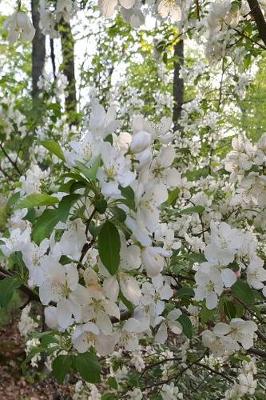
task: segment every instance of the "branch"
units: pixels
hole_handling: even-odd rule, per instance
[[[266,351],[260,350],[262,349],[251,348],[248,350],[248,354],[249,353],[260,356],[261,357],[265,359],[266,361]]]
[[[206,365],[199,362],[195,363],[195,365],[199,366],[209,371],[214,374],[218,375],[229,381],[230,383],[234,384],[234,380],[227,376],[223,373],[212,368]]]
[[[259,34],[260,37],[263,41],[266,46],[266,22],[265,20],[259,4],[258,1],[259,0],[247,0],[249,5],[250,11],[251,9],[251,14],[255,21]]]
[[[22,174],[16,162],[12,160],[13,159],[9,156],[2,143],[0,143],[0,147],[3,153],[8,160],[15,169],[20,176]]]

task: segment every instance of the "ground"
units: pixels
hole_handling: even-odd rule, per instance
[[[71,385],[60,385],[52,378],[45,378],[43,373],[35,369],[27,371],[26,375],[23,374],[21,366],[25,356],[23,340],[20,335],[17,328],[17,321],[12,321],[8,324],[0,328],[0,400],[72,400],[72,389]]]

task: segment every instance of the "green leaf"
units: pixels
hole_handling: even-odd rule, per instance
[[[79,354],[75,357],[75,368],[82,378],[88,382],[92,383],[96,383],[100,382],[100,377],[101,367],[98,361],[96,354],[92,351],[88,352]]]
[[[167,202],[169,206],[173,206],[175,205],[177,200],[180,193],[180,189],[178,188],[173,189],[175,190],[169,191],[168,196]]]
[[[189,207],[188,207],[180,211],[180,214],[190,214],[195,213],[202,214],[204,211],[205,209],[206,208],[200,205],[197,206]]]
[[[183,314],[178,318],[178,320],[180,323],[182,325],[184,334],[190,339],[192,338],[193,332],[193,327],[190,319],[187,315]]]
[[[41,142],[41,144],[51,153],[55,155],[60,159],[63,161],[65,161],[65,157],[63,152],[59,144],[56,142],[52,140],[46,140]]]
[[[58,210],[58,215],[59,221],[64,222],[66,222],[70,212],[70,210],[73,205],[80,197],[80,195],[78,194],[74,194],[74,193],[63,197],[58,206],[57,212]]]
[[[188,297],[193,297],[194,295],[194,290],[192,288],[188,287],[182,287],[181,289],[177,290],[177,297],[181,298]]]
[[[100,258],[104,265],[113,276],[117,271],[119,267],[120,261],[120,248],[121,246],[119,233],[117,229],[113,223],[109,221],[106,221],[101,228],[100,232],[98,236],[98,246],[99,254]]]
[[[11,207],[16,204],[18,200],[20,197],[20,192],[18,192],[10,196],[7,202],[7,207]]]
[[[235,306],[234,303],[228,300],[225,300],[223,304],[224,313],[231,319],[236,317],[236,315],[237,311]]]
[[[58,381],[61,385],[64,381],[65,377],[71,370],[73,366],[73,356],[69,355],[60,355],[53,361],[52,366],[52,370],[53,374]]]
[[[20,281],[15,277],[8,277],[1,280],[0,281],[0,307],[5,307],[8,305],[11,300],[16,289],[20,287]]]
[[[135,210],[136,208],[135,201],[135,197],[133,189],[129,186],[128,186],[124,188],[120,186],[119,187],[120,191],[121,189],[121,193],[124,198],[125,199],[121,199],[122,202],[127,205],[130,209]]]
[[[238,280],[232,287],[231,289],[234,296],[236,297],[244,303],[248,305],[252,305],[254,303],[255,299],[254,293],[250,287],[247,283],[241,280]]]
[[[103,198],[99,198],[101,199],[97,199],[97,201],[93,204],[95,205],[95,209],[101,214],[104,214],[107,208],[107,201]]]
[[[93,164],[89,167],[85,165],[85,164],[81,162],[77,162],[77,168],[81,173],[84,177],[91,181],[94,181],[96,178],[97,172],[100,165],[101,161],[100,157],[97,157]]]
[[[125,211],[118,207],[111,207],[110,209],[112,213],[115,218],[116,219],[120,222],[124,222],[126,219],[127,215]]]
[[[110,387],[111,388],[117,390],[118,388],[118,384],[116,379],[114,378],[116,377],[109,377],[107,381],[107,383]]]
[[[63,198],[56,209],[49,209],[44,211],[42,215],[38,218],[33,226],[32,233],[32,238],[35,243],[39,245],[44,238],[49,238],[58,222],[66,222],[69,215],[70,210],[75,201],[77,201],[81,196],[77,194],[71,194],[73,195],[68,195]]]
[[[37,193],[33,193],[24,198],[19,200],[16,205],[14,209],[21,209],[26,208],[28,209],[41,206],[49,206],[57,204],[59,201],[57,197],[51,196],[47,194]]]
[[[32,238],[34,242],[38,245],[46,238],[49,238],[58,222],[60,221],[58,212],[57,208],[52,210],[48,209],[43,212],[43,213],[37,220],[33,226],[32,233]]]
[[[200,320],[204,323],[206,323],[210,321],[213,321],[215,317],[215,310],[210,310],[204,305],[201,310],[200,313]]]

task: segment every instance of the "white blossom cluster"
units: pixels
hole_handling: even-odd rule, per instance
[[[63,331],[74,324],[78,324],[72,335],[73,346],[80,352],[84,352],[94,345],[100,354],[110,353],[118,341],[126,348],[132,350],[138,348],[138,338],[149,333],[151,329],[160,327],[155,338],[161,343],[166,342],[168,329],[178,335],[183,331],[177,319],[182,313],[178,310],[172,310],[163,318],[164,301],[170,299],[173,294],[170,284],[170,279],[162,275],[167,258],[171,256],[172,248],[178,247],[173,234],[165,236],[164,229],[160,229],[160,205],[167,200],[169,190],[178,184],[179,176],[173,165],[175,154],[170,135],[163,136],[140,116],[136,116],[133,121],[133,135],[123,132],[118,136],[113,133],[113,146],[105,139],[109,132],[113,132],[120,126],[111,107],[106,114],[102,106],[95,102],[93,106],[87,130],[80,141],[72,141],[65,153],[66,164],[71,168],[82,162],[92,166],[99,158],[102,163],[97,172],[97,188],[110,206],[118,204],[119,209],[126,214],[125,227],[131,234],[128,239],[121,231],[120,267],[117,273],[112,276],[99,261],[97,247],[90,248],[86,255],[85,264],[80,269],[79,262],[84,245],[93,239],[82,220],[78,219],[58,225],[58,229],[63,229],[63,234],[58,241],[54,236],[41,242],[39,246],[31,240],[31,223],[21,220],[10,232],[10,238],[3,238],[2,252],[7,256],[16,251],[21,251],[23,259],[29,273],[28,283],[32,288],[38,287],[41,302],[47,306],[45,310],[46,322],[49,327]],[[45,177],[37,166],[22,181],[21,194],[39,192],[41,179]],[[119,297],[119,291],[136,307],[133,316],[115,328],[112,323],[114,319],[119,321],[123,311]],[[135,211],[123,204],[123,188],[130,187],[134,193]],[[88,218],[93,209],[88,198],[94,193],[90,192],[89,197],[84,196]],[[161,148],[154,151],[153,144],[155,140],[161,142]],[[69,263],[63,266],[60,262],[62,256],[68,257]],[[24,212],[18,211],[15,215],[19,218],[25,216]],[[58,198],[62,198],[63,193],[57,193]],[[141,275],[141,280],[136,278]]]

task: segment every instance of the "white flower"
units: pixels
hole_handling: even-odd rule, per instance
[[[130,146],[130,150],[134,153],[140,153],[147,149],[150,146],[152,138],[150,133],[143,131],[139,131],[133,135],[132,140]]]
[[[169,255],[170,254],[160,247],[147,247],[142,250],[142,261],[145,269],[149,277],[154,277],[160,273],[163,269],[165,264],[165,257]]]
[[[49,240],[46,239],[41,242],[40,246],[38,246],[34,243],[29,241],[22,249],[22,256],[26,266],[29,271],[29,280],[28,282],[31,287],[37,285],[41,285],[45,278],[44,273],[42,266],[42,262],[47,258],[46,254],[49,247]],[[53,261],[55,260],[50,260]]]
[[[21,186],[21,193],[26,194],[28,194],[40,192],[41,182],[42,179],[46,178],[49,174],[49,170],[43,171],[40,169],[38,165],[34,164],[32,164],[30,168],[27,171],[25,175],[20,178]]]
[[[226,354],[231,354],[238,350],[239,350],[239,346],[237,342],[233,340],[230,336],[226,336],[220,335],[220,334],[217,328],[216,332],[212,332],[208,330],[202,332],[202,339],[204,346],[209,347],[212,352],[215,357],[223,356]]]
[[[147,228],[150,232],[154,232],[158,226],[160,214],[159,206],[165,201],[167,200],[168,194],[165,185],[161,184],[154,184],[148,184],[144,187],[141,183],[135,192],[135,201],[137,208],[136,219]]]
[[[41,264],[44,270],[45,279],[39,287],[39,296],[41,301],[44,305],[48,305],[52,301],[57,303],[56,309],[58,324],[64,330],[74,322],[73,316],[78,322],[81,313],[80,306],[77,301],[75,295],[78,291],[80,286],[78,283],[79,279],[78,272],[76,266],[70,264],[63,266],[60,264],[55,262],[51,262],[51,259],[47,258],[45,263]]]
[[[248,349],[252,347],[253,345],[254,334],[257,329],[257,326],[255,322],[251,321],[245,321],[239,318],[235,318],[230,321],[230,326],[231,330],[230,335],[231,337],[242,345],[244,349]]]
[[[155,157],[151,164],[151,170],[154,177],[156,181],[164,185],[168,188],[172,188],[178,186],[179,180],[179,176],[178,171],[174,168],[170,168],[173,162],[175,157],[175,149],[170,146],[166,146],[168,147],[163,147],[157,157]]]
[[[98,101],[94,100],[92,104],[92,108],[88,127],[90,132],[97,138],[101,138],[104,139],[107,135],[111,134],[120,127],[120,122],[116,120],[116,112],[115,107],[111,106],[106,112],[103,107]]]
[[[27,225],[26,229],[22,230],[18,228],[16,229],[11,230],[9,238],[1,237],[0,241],[4,243],[5,244],[0,244],[0,247],[3,253],[6,257],[8,257],[13,253],[17,251],[22,251],[28,244],[31,240],[30,237],[31,231],[29,227]]]
[[[121,6],[127,9],[129,9],[133,7],[135,3],[136,0],[99,0],[99,5],[104,16],[106,17],[110,17],[114,14],[115,10],[115,9],[120,2],[120,4]]]
[[[227,354],[231,354],[240,349],[239,342],[245,350],[249,349],[253,346],[254,334],[257,329],[257,325],[252,321],[245,321],[239,318],[233,318],[230,322],[230,324],[220,322],[216,324],[212,332],[208,330],[204,331],[202,335],[203,344],[211,349],[215,356],[222,356],[227,353]]]
[[[128,398],[130,400],[142,400],[143,398],[143,394],[141,390],[142,389],[136,388],[134,390],[127,392]]]
[[[252,258],[248,266],[246,271],[247,277],[247,281],[250,286],[258,290],[263,289],[265,285],[263,284],[266,280],[266,271],[264,268],[264,264],[263,260],[258,257],[253,257],[255,258]]]
[[[166,342],[168,335],[167,328],[169,328],[171,332],[172,332],[177,335],[179,335],[182,333],[183,329],[181,324],[178,320],[178,319],[182,314],[182,313],[179,309],[175,309],[171,311],[170,311],[167,316],[161,324],[155,336],[155,342],[158,343],[162,344]]]
[[[65,21],[69,22],[71,16],[73,12],[73,4],[72,0],[57,0],[56,7],[57,20],[60,21],[62,17]]]
[[[118,338],[116,335],[102,335],[98,327],[95,323],[88,322],[88,323],[81,325],[77,326],[72,336],[72,342],[74,347],[78,352],[83,353],[90,349],[90,347],[95,347],[96,350],[100,355],[105,356],[109,354],[113,351]]]
[[[197,286],[195,290],[195,300],[202,300],[206,299],[206,305],[208,309],[212,309],[216,307],[218,303],[218,297],[223,291],[223,282],[220,271],[215,267],[207,263],[202,263],[199,269],[195,275],[195,279]]]
[[[168,17],[168,14],[173,20],[178,21],[181,19],[182,15],[181,11],[180,2],[179,0],[161,0],[158,6],[158,13],[164,18]]]
[[[136,270],[140,268],[141,264],[141,257],[140,248],[135,245],[131,245],[127,246],[126,240],[121,236],[120,263],[120,267],[116,277],[112,276],[107,278],[104,282],[104,291],[106,296],[113,301],[117,301],[118,296],[119,292],[119,286],[125,298],[129,300],[132,304],[137,305],[140,303],[141,295],[141,291],[138,282],[136,278],[129,274],[129,271]]]
[[[24,13],[19,11],[20,12],[16,12],[7,19],[4,24],[4,28],[7,29],[8,33],[8,39],[11,44],[15,42],[21,37],[22,40],[31,41],[33,40],[35,33],[35,29],[33,26],[31,21],[28,16]]]
[[[73,260],[78,261],[80,258],[82,249],[87,240],[85,232],[85,226],[81,220],[82,219],[76,219],[73,221],[68,222],[66,229],[63,234],[59,242],[56,242],[54,249],[58,254],[67,256]]]
[[[113,198],[117,198],[121,197],[121,192],[118,187],[120,185],[123,187],[129,186],[133,182],[135,178],[135,174],[130,171],[130,166],[129,161],[120,154],[119,151],[112,147],[110,143],[104,142],[101,147],[101,156],[103,163],[103,167],[98,169],[97,176],[101,186],[101,190],[104,196]]]
[[[216,224],[212,222],[211,225],[211,230],[210,243],[205,247],[204,253],[208,261],[215,264],[225,266],[234,261],[235,256],[242,243],[243,236],[242,232],[236,229],[230,227],[227,223],[223,222]]]
[[[178,387],[174,386],[174,384],[173,382],[168,385],[169,384],[165,384],[162,386],[161,395],[163,400],[172,400],[183,399],[183,394],[180,392]]]
[[[29,304],[25,307],[24,307],[22,311],[20,320],[18,324],[19,331],[21,335],[26,337],[27,335],[33,331],[38,327],[38,323],[35,322],[30,316],[31,304]]]

